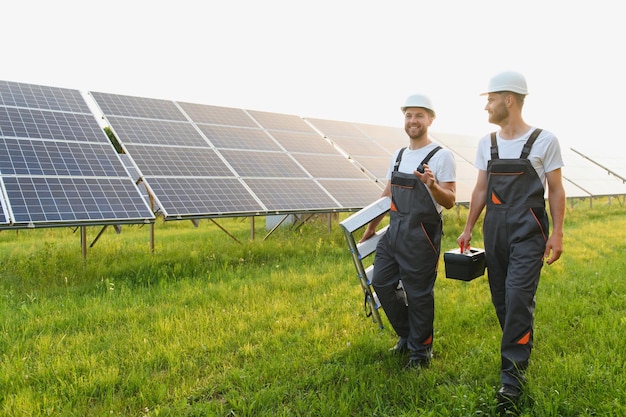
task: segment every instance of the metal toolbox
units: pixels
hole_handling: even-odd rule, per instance
[[[470,281],[483,275],[484,275],[486,266],[485,259],[485,254],[483,249],[479,249],[471,248],[461,253],[459,248],[458,248],[444,252],[444,261],[446,276],[448,278],[466,281]]]

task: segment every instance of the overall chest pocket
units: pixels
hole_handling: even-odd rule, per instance
[[[532,179],[528,172],[529,164],[524,161],[515,159],[509,160],[499,160],[491,161],[489,168],[488,203],[499,205],[517,205],[523,202],[522,200],[526,194],[526,189],[530,187]]]
[[[395,209],[398,213],[406,214],[410,213],[414,200],[414,191],[417,184],[417,180],[413,175],[412,178],[395,174],[391,180],[392,194],[392,202]]]

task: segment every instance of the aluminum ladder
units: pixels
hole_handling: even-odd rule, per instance
[[[363,260],[374,253],[378,242],[383,235],[387,232],[388,226],[384,226],[375,232],[377,233],[361,244],[357,242],[354,237],[354,232],[366,225],[379,216],[386,213],[390,210],[391,199],[388,197],[382,197],[369,205],[356,212],[340,223],[341,228],[344,232],[364,295],[366,312],[367,316],[372,316],[374,322],[378,323],[379,327],[382,329],[383,325],[378,311],[380,304],[371,283],[374,268],[373,264],[366,268],[363,265]]]

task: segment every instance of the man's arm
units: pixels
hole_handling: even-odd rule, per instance
[[[561,168],[546,173],[548,189],[548,196],[549,208],[552,221],[552,232],[547,241],[544,256],[548,265],[552,264],[559,259],[563,251],[563,233],[566,197],[562,181]]]
[[[473,228],[484,208],[486,203],[487,183],[487,171],[479,170],[475,186],[472,192],[469,211],[465,226],[463,231],[457,239],[457,241],[462,251],[469,247],[471,241]]]

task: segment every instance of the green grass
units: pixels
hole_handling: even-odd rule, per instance
[[[149,227],[125,226],[119,235],[108,229],[82,261],[79,234],[68,228],[0,232],[0,416],[494,416],[494,394],[499,382],[499,330],[484,277],[468,283],[445,279],[442,265],[436,287],[435,357],[429,369],[417,372],[403,370],[404,361],[386,354],[396,339],[383,314],[384,330],[364,315],[362,294],[345,240],[336,220],[329,232],[324,218],[297,229],[281,228],[264,241],[263,219],[257,219],[256,239],[251,242],[249,220],[225,219],[219,222],[243,243],[237,243],[207,220],[195,229],[190,222],[157,222],[155,252],[149,250]],[[597,200],[592,208],[582,202],[567,208],[565,250],[562,260],[544,269],[537,296],[535,348],[528,373],[528,394],[521,409],[524,416],[626,416],[626,378],[623,371],[626,354],[626,209],[615,201]],[[443,250],[453,248],[467,212],[446,211]],[[474,232],[474,246],[480,247],[480,224]],[[88,228],[88,241],[100,230]]]

